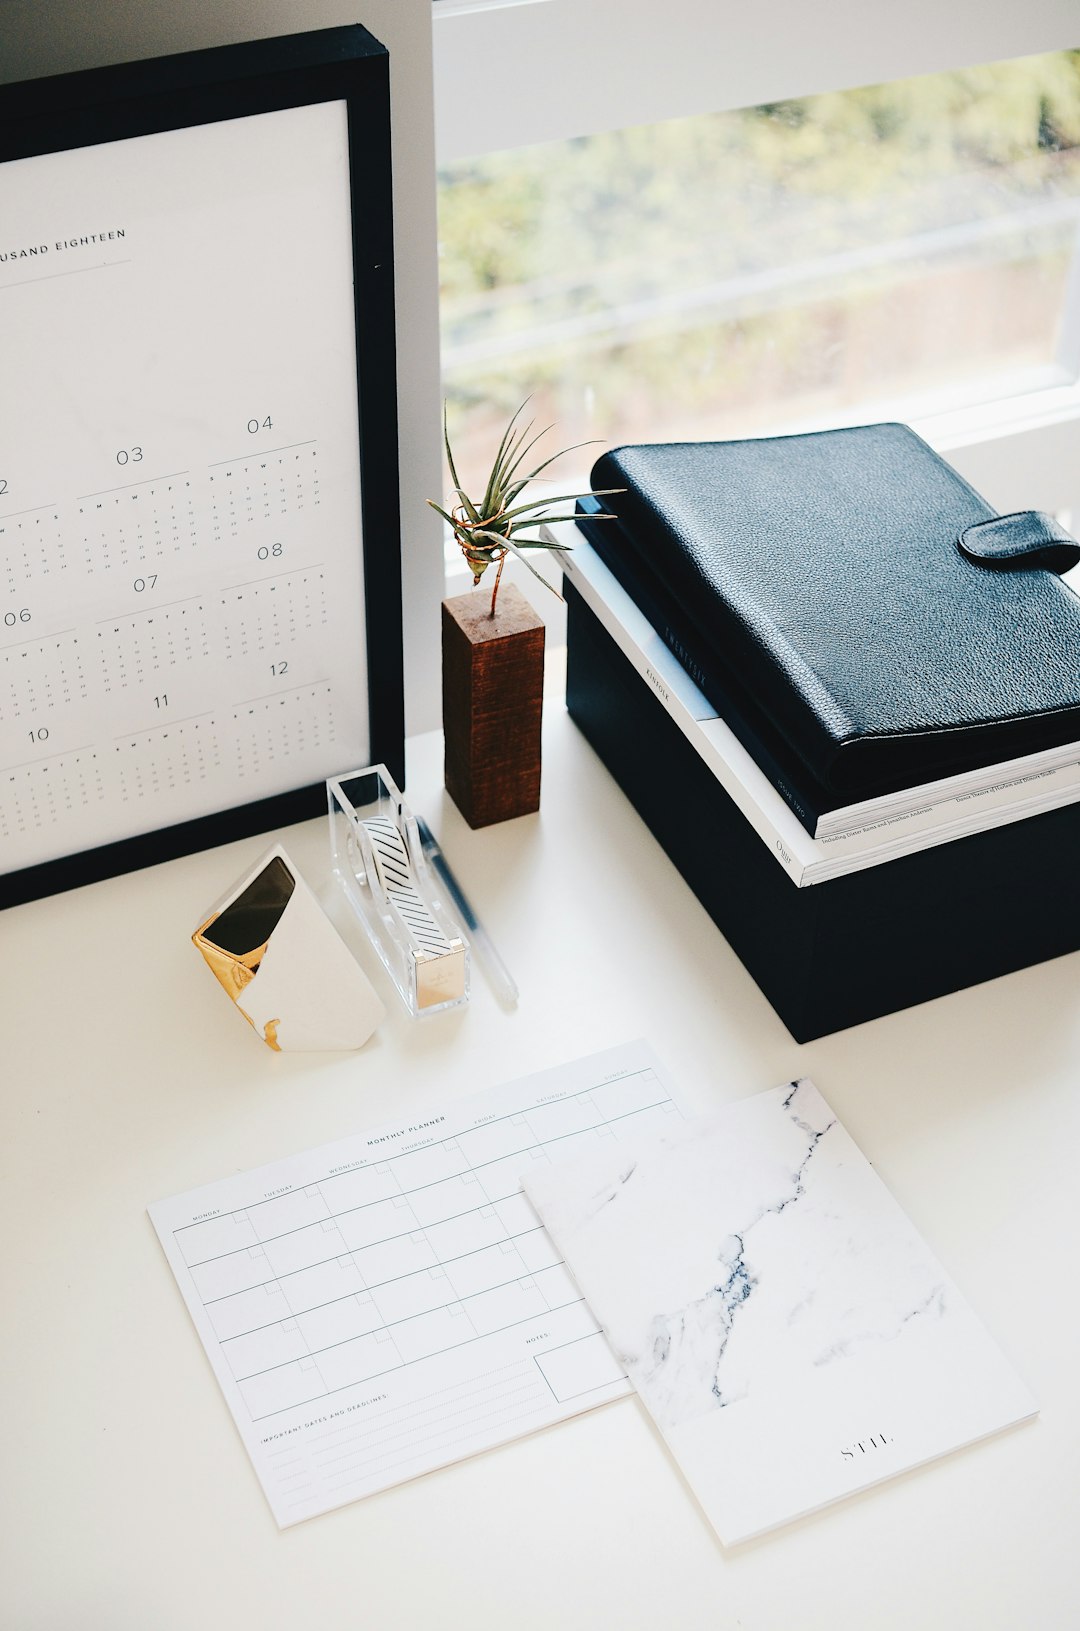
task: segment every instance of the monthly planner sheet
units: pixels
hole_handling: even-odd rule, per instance
[[[327,103],[29,158],[0,166],[0,344],[5,382],[0,405],[0,871],[12,870],[300,787],[369,757],[349,174],[345,103]]]
[[[680,1115],[649,1049],[633,1043],[150,1206],[149,1213],[277,1521],[283,1527],[626,1394],[631,1386],[522,1190],[522,1178],[576,1151],[609,1148],[637,1132],[671,1125]]]

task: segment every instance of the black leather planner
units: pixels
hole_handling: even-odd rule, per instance
[[[1032,512],[1001,518],[946,461],[903,424],[881,424],[798,436],[729,442],[628,445],[601,456],[592,470],[593,487],[625,489],[604,501],[615,519],[590,526],[589,536],[631,593],[651,584],[681,622],[688,643],[710,652],[761,711],[816,784],[847,802],[1080,739],[1080,600],[1057,575],[1080,561],[1080,549],[1051,517]]]

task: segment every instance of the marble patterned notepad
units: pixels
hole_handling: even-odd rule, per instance
[[[706,1118],[672,1124],[648,1138],[533,1169],[524,1181],[527,1192],[723,1543],[742,1541],[1036,1414],[1034,1400],[935,1257],[810,1081],[802,1080],[730,1105]]]

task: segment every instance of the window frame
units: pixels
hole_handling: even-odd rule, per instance
[[[1074,0],[1025,0],[1024,6],[980,0],[907,0],[899,13],[893,0],[831,0],[826,12],[801,0],[757,0],[753,7],[729,0],[588,0],[433,0],[433,48],[437,163],[444,164],[492,151],[573,137],[619,127],[760,104],[1079,46],[1080,26]]]

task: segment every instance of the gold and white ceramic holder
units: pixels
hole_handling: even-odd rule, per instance
[[[224,895],[191,938],[212,972],[254,1029],[274,1051],[330,1051],[362,1047],[385,1015],[384,1005],[281,845],[275,845]]]

